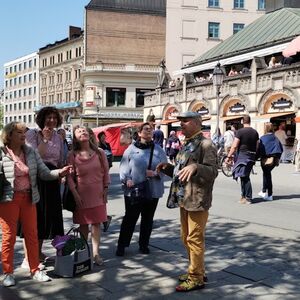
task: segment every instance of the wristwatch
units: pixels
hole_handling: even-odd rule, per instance
[[[44,144],[45,143],[48,143],[48,140],[47,139],[43,139]]]

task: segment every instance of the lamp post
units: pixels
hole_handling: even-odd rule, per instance
[[[220,64],[219,62],[214,69],[213,72],[213,85],[215,86],[216,90],[217,108],[217,122],[216,127],[217,143],[218,149],[219,147],[219,101],[220,89],[223,83],[224,78],[224,74]]]
[[[96,102],[97,117],[97,121],[96,122],[98,128],[99,125],[99,119],[100,105],[101,99],[102,99],[98,91],[97,93]]]

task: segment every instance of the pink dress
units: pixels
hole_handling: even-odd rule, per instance
[[[76,186],[77,191],[81,197],[83,205],[77,207],[73,214],[73,222],[76,224],[92,224],[101,223],[107,220],[106,204],[103,199],[104,187],[108,186],[110,182],[108,163],[104,151],[100,151],[100,156],[95,152],[90,158],[86,159],[81,158],[80,155],[76,154],[74,159],[74,154],[70,153],[68,160],[69,164],[73,164],[75,167],[75,183],[74,180],[74,176],[68,176],[68,183],[71,189]]]

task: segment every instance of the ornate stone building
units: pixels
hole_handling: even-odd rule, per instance
[[[270,121],[276,125],[282,122],[286,123],[287,133],[289,137],[288,144],[292,147],[296,138],[300,139],[300,123],[297,123],[300,105],[300,62],[299,55],[292,56],[291,61],[284,60],[282,51],[286,49],[291,41],[300,34],[300,8],[282,8],[263,16],[238,33],[204,54],[195,62],[178,71],[184,78],[183,83],[176,88],[163,90],[159,89],[146,95],[144,115],[153,114],[165,124],[171,123],[178,113],[186,110],[198,111],[208,120],[203,123],[211,127],[211,132],[215,132],[217,121],[217,110],[219,110],[221,133],[225,131],[226,125],[235,124],[239,127],[241,118],[245,114],[249,114],[252,119],[252,125],[262,135],[264,130],[264,123]],[[226,76],[220,91],[219,104],[217,101],[216,90],[211,79],[212,71],[219,61],[227,75],[232,66],[238,72],[233,76]],[[273,55],[277,63],[273,66],[267,66]]]
[[[166,0],[151,0],[119,1],[93,0],[86,6],[85,25],[85,38],[84,42],[85,54],[84,67],[81,74],[81,82],[83,86],[84,101],[83,106],[83,122],[91,126],[99,125],[130,120],[143,120],[144,93],[154,90],[157,85],[157,75],[159,71],[159,63],[165,55]]]

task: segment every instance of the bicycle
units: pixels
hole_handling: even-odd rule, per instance
[[[217,152],[217,154],[218,168],[221,169],[222,173],[227,177],[232,177],[232,175],[233,163],[231,162],[228,163],[224,160],[226,160],[227,156],[226,152],[225,152],[223,147],[220,147]]]

